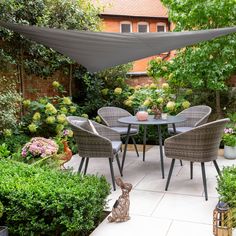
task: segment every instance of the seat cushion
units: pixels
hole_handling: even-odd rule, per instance
[[[113,151],[114,154],[120,151],[122,143],[121,141],[112,141],[112,145]]]
[[[176,132],[177,134],[186,132],[194,128],[192,127],[176,127]],[[174,133],[174,132],[173,128],[168,128],[169,133]]]
[[[110,128],[122,135],[126,135],[128,131],[128,127],[112,127]],[[138,133],[138,129],[134,128],[131,128],[130,130],[130,134],[134,134]]]

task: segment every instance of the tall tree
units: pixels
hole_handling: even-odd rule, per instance
[[[236,34],[227,36],[180,50],[177,54],[176,58],[173,59],[172,63],[167,63],[168,72],[161,72],[161,66],[158,71],[154,68],[159,66],[154,62],[151,63],[150,72],[154,77],[164,73],[168,77],[170,78],[169,82],[177,85],[189,87],[194,89],[199,92],[204,91],[214,92],[216,108],[219,117],[220,115],[221,117],[220,94],[228,89],[226,82],[236,71]],[[165,6],[169,9],[169,17],[175,26],[175,31],[208,29],[235,26],[236,24],[236,0],[161,0]]]

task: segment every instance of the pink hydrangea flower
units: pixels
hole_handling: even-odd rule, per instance
[[[56,154],[57,153],[59,148],[57,144],[53,140],[40,137],[35,137],[30,140],[30,142],[26,143],[22,149],[21,155],[24,157],[28,156],[26,155],[31,155],[35,157],[44,157]]]

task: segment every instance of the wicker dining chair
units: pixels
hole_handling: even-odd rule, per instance
[[[165,149],[165,154],[167,158],[171,158],[172,160],[166,184],[165,190],[167,191],[176,159],[190,161],[190,178],[193,179],[193,162],[200,162],[201,164],[203,183],[205,195],[205,199],[208,200],[207,188],[205,168],[205,162],[213,161],[215,168],[220,176],[220,170],[216,161],[217,159],[219,146],[225,125],[229,122],[229,119],[222,119],[216,121],[205,124],[192,129],[192,130],[176,135],[166,139],[164,143]]]
[[[186,118],[186,120],[175,125],[175,127],[172,127],[172,125],[168,125],[168,129],[169,133],[174,133],[174,134],[178,133],[182,133],[190,130],[193,128],[203,124],[207,123],[209,116],[210,115],[212,110],[211,107],[204,105],[197,105],[199,106],[194,106],[184,110],[176,115],[179,116]]]
[[[108,158],[109,162],[112,181],[113,189],[116,190],[114,173],[113,166],[113,161],[114,157],[116,158],[119,170],[121,175],[121,168],[118,155],[120,151],[122,143],[120,140],[120,134],[106,126],[97,123],[93,121],[90,121],[86,119],[81,117],[69,116],[67,120],[74,134],[74,137],[78,147],[78,155],[82,158],[80,164],[78,171],[80,173],[82,170],[84,162],[85,161],[84,175],[86,174],[89,162],[89,158]]]
[[[118,132],[121,136],[122,137],[127,136],[128,126],[128,125],[118,122],[118,119],[123,117],[132,116],[129,112],[121,108],[117,107],[103,107],[98,110],[98,114],[101,118],[104,123],[112,129]],[[133,136],[138,134],[139,130],[139,127],[136,125],[132,125],[131,130],[130,128],[130,133],[129,137],[131,138],[135,148],[137,155],[138,157],[139,155],[137,147],[135,140]]]

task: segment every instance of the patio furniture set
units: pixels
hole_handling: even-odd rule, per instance
[[[138,158],[139,155],[134,136],[138,134],[140,125],[144,126],[143,149],[143,161],[145,161],[146,129],[148,125],[156,125],[159,142],[162,179],[165,177],[164,170],[164,161],[161,126],[168,125],[168,132],[173,135],[164,141],[164,146],[165,156],[172,159],[170,168],[165,188],[167,192],[176,159],[180,161],[182,166],[182,160],[190,162],[190,178],[193,179],[193,162],[201,162],[202,177],[205,195],[205,199],[208,200],[206,176],[205,166],[205,162],[213,161],[216,171],[220,176],[220,170],[217,163],[218,150],[224,128],[229,119],[223,119],[207,123],[211,111],[210,107],[203,105],[187,108],[175,116],[170,116],[165,119],[155,119],[150,115],[146,121],[138,121],[136,117],[131,115],[128,111],[117,107],[103,107],[98,110],[98,114],[105,125],[100,124],[81,117],[77,117],[71,116],[67,118],[70,125],[73,131],[76,142],[78,146],[78,155],[82,158],[79,167],[78,172],[82,171],[86,174],[89,161],[89,158],[108,158],[109,162],[113,186],[113,189],[116,190],[115,180],[113,166],[113,160],[116,159],[121,176],[123,176],[123,171],[129,139],[131,139],[134,145]],[[122,150],[121,136],[125,138],[125,143],[124,150]],[[119,156],[119,152],[123,152],[122,161],[120,164]]]

